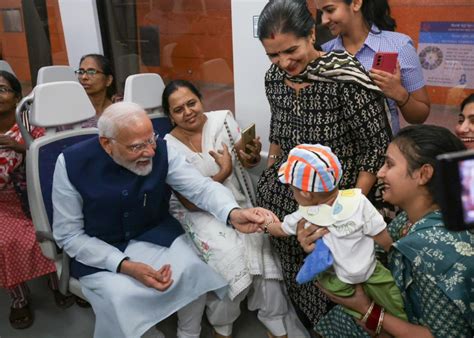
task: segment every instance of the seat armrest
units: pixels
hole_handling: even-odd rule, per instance
[[[69,288],[70,270],[70,259],[68,255],[64,252],[63,251],[62,258],[62,267],[59,279],[59,290],[62,294],[66,294],[67,293]]]
[[[55,243],[55,241],[52,233],[51,232],[43,231],[36,231],[36,238],[38,242],[53,241],[51,242]]]

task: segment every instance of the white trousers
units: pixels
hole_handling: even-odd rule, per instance
[[[205,305],[206,294],[211,291],[219,292],[226,291],[226,282],[206,264],[200,260],[193,250],[186,235],[182,235],[175,240],[169,248],[167,248],[144,242],[131,241],[124,253],[133,261],[139,261],[150,265],[156,269],[160,268],[164,264],[171,264],[173,283],[170,288],[162,292],[148,287],[131,277],[123,274],[104,271],[85,276],[80,278],[83,293],[90,302],[96,316],[94,338],[126,338],[139,337],[154,325],[177,311],[179,316],[178,338],[199,338],[200,326]]]
[[[206,303],[206,295],[202,295],[197,299],[181,309],[177,312],[178,320],[177,334],[177,338],[200,338],[202,315],[203,317],[204,310]]]
[[[283,286],[279,280],[266,280],[258,276],[254,276],[252,284],[246,289],[231,301],[227,295],[221,300],[213,293],[209,293],[207,299],[207,308],[206,312],[209,322],[213,326],[215,331],[221,335],[228,336],[232,334],[232,328],[233,322],[240,316],[240,303],[247,296],[248,309],[252,311],[258,310],[257,317],[274,336],[281,336],[287,334],[284,322],[284,319],[288,311],[287,301],[282,289]]]

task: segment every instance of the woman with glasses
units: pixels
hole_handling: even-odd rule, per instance
[[[13,328],[23,329],[32,325],[34,318],[28,302],[29,290],[25,281],[44,275],[49,274],[49,285],[54,293],[56,304],[63,308],[69,307],[74,301],[73,296],[63,296],[58,290],[58,281],[54,263],[42,255],[41,250],[36,240],[35,230],[29,215],[27,202],[24,160],[26,149],[15,118],[16,107],[22,96],[21,84],[14,75],[5,71],[0,71],[0,287],[5,288],[11,297],[11,304],[9,320]],[[34,138],[42,136],[45,130],[39,128],[33,128],[30,132]]]
[[[113,97],[116,91],[114,76],[111,63],[105,56],[98,54],[87,54],[82,57],[80,61],[79,69],[75,71],[80,83],[84,88],[92,103],[96,111],[96,116],[82,123],[83,127],[97,127],[97,120],[104,110],[113,103]]]
[[[248,305],[251,310],[258,310],[258,317],[267,328],[272,336],[287,336],[283,320],[287,312],[287,302],[282,292],[280,282],[282,278],[280,270],[271,250],[268,238],[262,233],[242,234],[216,219],[213,215],[202,211],[175,192],[170,202],[171,214],[180,221],[183,227],[194,242],[202,259],[229,282],[229,290],[227,295],[222,301],[212,294],[208,296],[207,309],[207,316],[215,331],[215,337],[230,337],[232,332],[232,324],[240,314],[240,302],[248,295]],[[248,146],[249,154],[244,152],[240,138],[240,130],[230,111],[224,110],[205,113],[201,99],[202,95],[192,83],[182,80],[171,81],[165,88],[162,97],[164,111],[175,128],[164,138],[188,159],[203,175],[221,183],[232,191],[235,198],[241,207],[252,207],[254,198],[250,178],[244,168],[254,167],[260,160],[261,143],[258,138],[254,139],[254,146]]]

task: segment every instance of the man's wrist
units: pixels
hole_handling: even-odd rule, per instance
[[[236,207],[232,208],[228,214],[228,215],[227,219],[226,224],[234,228],[234,226],[231,222],[231,214],[234,210],[239,209],[240,209],[239,207]]]
[[[125,257],[125,258],[121,260],[117,267],[116,272],[117,273],[121,273],[121,270],[123,262],[130,259],[129,257]]]

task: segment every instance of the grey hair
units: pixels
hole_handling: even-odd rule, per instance
[[[116,137],[117,133],[120,128],[130,124],[134,121],[139,120],[146,113],[144,109],[139,105],[135,103],[129,102],[119,102],[113,104],[106,108],[99,118],[97,124],[99,132],[99,136],[107,137],[112,138]]]

